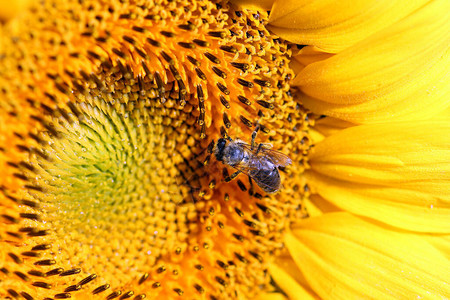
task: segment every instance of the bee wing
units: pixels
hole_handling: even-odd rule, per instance
[[[256,167],[256,166],[243,163],[244,162],[241,162],[237,164],[232,166],[234,168],[251,177],[252,177],[251,173],[249,172],[260,169]]]
[[[258,177],[252,176],[255,175],[250,172],[253,171],[257,171],[260,169],[256,167],[249,167],[249,166],[242,163],[237,164],[232,167],[240,171],[254,180],[257,184],[259,186],[266,192],[268,193],[272,193],[278,190],[277,188],[275,191],[274,187],[265,183],[269,177],[267,176],[256,178]]]
[[[282,167],[292,164],[292,160],[286,155],[278,151],[268,149],[264,149],[260,151],[263,151],[269,155],[271,160],[277,165],[277,166]]]
[[[265,146],[268,145],[272,146],[269,144],[263,144],[257,156],[264,156],[269,157],[272,162],[277,166],[279,167],[283,167],[288,165],[292,163],[292,161],[289,157],[282,153],[278,151],[269,148]],[[251,145],[244,143],[240,143],[240,147],[241,146],[247,150],[250,151],[254,154],[256,153],[256,149],[251,149]]]

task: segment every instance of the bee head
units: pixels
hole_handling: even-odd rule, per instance
[[[224,151],[227,141],[225,138],[220,138],[217,142],[217,143],[215,151],[215,155],[217,160],[222,161],[223,161]]]

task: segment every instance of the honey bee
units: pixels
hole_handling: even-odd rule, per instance
[[[252,178],[262,190],[267,193],[276,193],[281,187],[281,180],[279,172],[279,167],[283,167],[292,163],[291,159],[282,153],[271,149],[270,145],[261,143],[256,147],[255,140],[259,128],[258,124],[252,135],[251,145],[241,140],[228,138],[223,138],[219,139],[214,150],[214,154],[217,160],[236,169],[237,171],[224,180],[228,182],[241,173],[248,175],[250,180],[252,186]]]

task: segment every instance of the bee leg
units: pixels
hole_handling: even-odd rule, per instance
[[[256,149],[255,155],[257,155],[259,153],[263,146],[263,143],[260,143],[258,146],[257,151]]]
[[[250,187],[249,191],[249,195],[252,196],[254,195],[254,187],[252,178],[249,176],[248,175]]]
[[[253,150],[256,146],[255,141],[257,134],[258,130],[259,132],[260,127],[259,123],[257,123],[255,129],[252,134],[251,145],[251,149]]]
[[[229,176],[230,177],[225,178],[225,182],[229,182],[237,177],[241,172],[240,170],[239,170],[235,172]]]

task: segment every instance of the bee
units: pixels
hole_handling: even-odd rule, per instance
[[[276,193],[282,186],[279,171],[279,167],[283,167],[292,163],[291,159],[282,153],[271,149],[270,145],[261,143],[256,147],[255,139],[260,126],[258,124],[252,135],[251,145],[239,139],[234,140],[228,137],[219,139],[214,150],[214,154],[217,160],[238,170],[224,180],[228,182],[241,173],[248,175],[252,188],[252,178],[262,190],[267,193]]]

